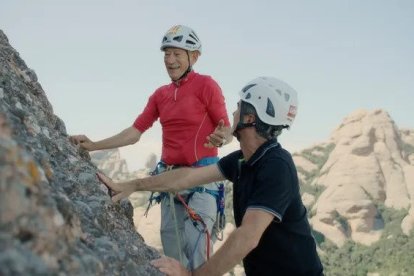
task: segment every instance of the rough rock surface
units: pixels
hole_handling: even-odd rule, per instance
[[[95,176],[97,169],[91,162],[88,154],[77,149],[69,143],[64,122],[54,115],[53,110],[33,70],[29,69],[16,51],[11,47],[5,34],[0,29],[0,249],[0,275],[159,275],[160,273],[149,264],[149,260],[159,256],[158,252],[144,243],[142,238],[135,230],[132,220],[132,206],[127,200],[119,204],[113,204],[107,194],[106,188],[98,182]]]

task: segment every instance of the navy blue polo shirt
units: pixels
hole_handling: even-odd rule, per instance
[[[275,217],[263,234],[257,247],[250,252],[243,260],[246,275],[322,275],[322,265],[316,250],[316,246],[307,217],[307,212],[302,202],[299,190],[299,183],[296,168],[289,152],[283,149],[276,140],[270,140],[260,146],[250,159],[245,163],[241,150],[232,153],[224,157],[218,162],[218,166],[224,177],[233,183],[233,202],[236,227],[240,226],[244,215],[247,209],[259,209],[270,213]]]

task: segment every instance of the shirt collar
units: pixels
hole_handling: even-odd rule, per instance
[[[269,150],[276,147],[280,148],[281,147],[279,143],[278,143],[276,139],[272,139],[267,141],[258,148],[249,160],[248,159],[247,165],[252,166],[264,156],[267,152]]]
[[[177,87],[183,86],[184,85],[194,78],[196,74],[193,70],[189,72],[184,78],[179,80],[180,81],[174,81],[171,83]]]

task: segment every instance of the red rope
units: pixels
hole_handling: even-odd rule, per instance
[[[205,225],[206,233],[206,246],[207,260],[209,260],[210,250],[210,235],[206,226]]]
[[[205,230],[206,236],[206,246],[207,260],[209,259],[210,255],[210,234],[208,230],[207,226],[203,220],[200,215],[199,215],[191,208],[186,204],[184,200],[180,194],[177,194],[176,197],[178,198],[185,208],[191,220],[195,221],[199,221],[203,226]]]

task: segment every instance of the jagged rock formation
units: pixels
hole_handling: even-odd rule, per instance
[[[69,143],[64,123],[56,116],[33,70],[29,69],[16,51],[11,47],[5,34],[0,30],[0,249],[0,275],[156,275],[161,274],[149,264],[149,260],[159,256],[156,250],[146,246],[141,236],[136,233],[132,221],[132,208],[129,202],[125,201],[120,204],[113,204],[107,194],[106,188],[98,182],[95,176],[96,168],[90,161],[88,154],[80,152]]]
[[[404,209],[409,210],[401,225],[404,234],[409,234],[414,226],[414,166],[413,159],[414,139],[413,130],[399,130],[388,114],[382,110],[367,111],[363,110],[350,114],[332,134],[329,142],[304,151],[294,157],[299,173],[300,178],[305,188],[304,201],[311,210],[311,221],[313,229],[322,233],[326,238],[341,246],[346,240],[351,239],[356,242],[368,245],[378,240],[384,227],[384,222],[379,211],[381,205],[397,209]],[[306,192],[306,189],[313,190],[313,193]]]
[[[90,153],[91,160],[98,168],[102,172],[116,181],[125,181],[149,176],[150,168],[144,168],[136,171],[130,172],[127,165],[126,160],[122,158],[119,149],[112,149],[108,150],[104,150]],[[129,199],[135,209],[136,208],[147,204],[151,193],[149,192],[136,192],[130,195]]]
[[[112,149],[110,150],[105,150],[94,152],[90,154],[92,162],[103,172],[109,177],[115,180],[125,179],[129,173],[127,164],[125,160],[120,158],[120,153],[119,149]]]
[[[145,177],[149,175],[150,169],[148,168],[144,168],[136,171],[130,172],[127,165],[126,160],[121,158],[121,155],[119,149],[112,149],[108,150],[105,150],[93,152],[90,154],[91,160],[98,168],[100,170],[108,176],[117,181],[130,180],[130,179],[139,178]]]

